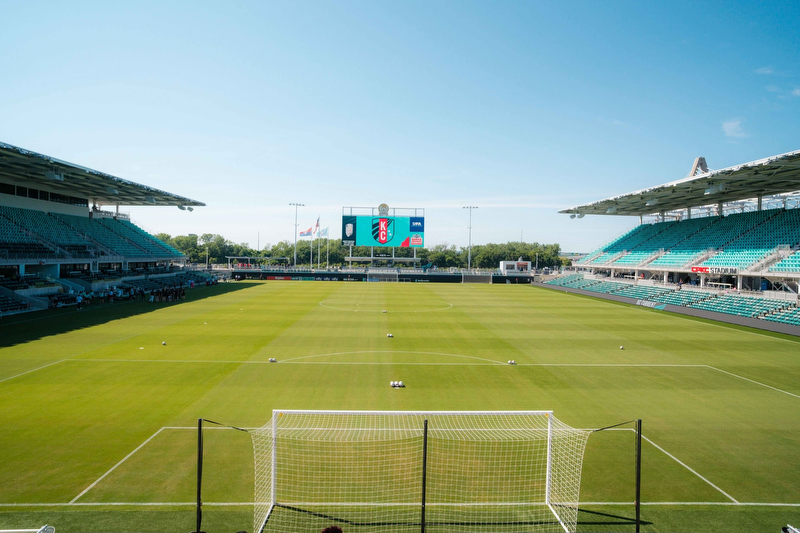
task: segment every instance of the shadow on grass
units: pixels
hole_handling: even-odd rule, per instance
[[[600,531],[621,531],[620,526],[630,526],[632,532],[635,525],[635,518],[596,511],[592,511],[584,509],[579,509],[578,522],[578,529],[583,532]],[[652,523],[644,520],[640,520],[640,525],[651,525]],[[602,529],[597,529],[598,525]]]
[[[101,304],[97,302],[79,311],[75,306],[20,314],[0,318],[0,347],[8,347],[55,335],[103,324],[111,321],[148,313],[169,307],[177,306],[245,289],[258,284],[254,282],[243,281],[239,282],[220,284],[208,287],[203,286],[186,290],[186,301],[174,302],[149,303],[148,299]]]

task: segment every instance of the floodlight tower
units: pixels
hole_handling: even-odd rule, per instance
[[[298,207],[305,205],[301,203],[290,203],[289,206],[295,206],[295,213],[294,236],[294,267],[298,266],[297,265],[297,240],[298,218]]]
[[[469,227],[468,225],[469,233],[469,238],[468,259],[468,270],[471,270],[471,258],[472,236],[472,210],[479,208],[476,206],[464,206],[463,209],[469,209]]]

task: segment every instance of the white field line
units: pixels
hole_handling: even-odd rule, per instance
[[[28,508],[43,507],[88,507],[119,506],[144,507],[175,506],[195,506],[197,502],[88,502],[84,503],[0,503],[0,508],[24,507]],[[642,502],[641,506],[695,506],[774,507],[800,508],[800,503],[751,502]],[[255,502],[208,502],[204,501],[203,506],[223,507],[228,506],[253,506]],[[580,502],[579,506],[624,506],[633,505],[634,502]]]
[[[783,393],[796,398],[800,399],[800,395],[796,394],[774,387],[751,379],[729,372],[710,365],[702,365],[717,371],[734,377],[743,380],[771,389],[775,391]]]
[[[70,360],[68,359],[63,359],[40,367],[39,367],[11,376],[6,378],[0,379],[0,383],[14,379],[39,370]]]
[[[90,490],[133,455],[159,434],[165,429],[162,427],[126,456],[79,494],[68,503],[73,504]]]
[[[666,451],[665,449],[658,445],[650,439],[642,435],[642,439],[648,442],[691,472],[722,494],[728,498],[734,503],[739,504],[737,500],[713,483],[673,455]]]
[[[508,364],[499,361],[473,356],[469,356],[458,354],[418,351],[366,350],[364,351],[356,351],[340,352],[312,355],[301,356],[280,360],[283,362],[294,362],[301,359],[305,359],[330,356],[358,354],[408,354],[431,355],[454,357],[484,361],[494,364]],[[424,363],[427,364],[438,364],[436,363]],[[375,363],[366,363],[370,365]],[[390,363],[394,365],[399,363]],[[411,365],[416,363],[407,363]],[[364,364],[362,363],[354,363],[357,364]]]

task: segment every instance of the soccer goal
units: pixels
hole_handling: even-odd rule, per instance
[[[582,460],[589,432],[570,427],[556,419],[550,411],[471,412],[371,411],[308,411],[276,410],[270,423],[252,433],[255,461],[254,533],[318,533],[327,526],[338,525],[347,533],[472,532],[476,533],[571,532],[576,530]]]
[[[367,276],[367,281],[372,282],[399,282],[399,273],[396,271],[378,271],[376,272],[368,271]]]
[[[470,272],[462,272],[462,283],[477,283],[492,284],[492,273]]]

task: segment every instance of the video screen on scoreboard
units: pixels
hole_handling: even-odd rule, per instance
[[[342,245],[347,246],[373,246],[396,247],[424,247],[424,217],[355,216],[343,216],[342,223]]]

